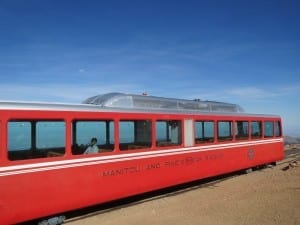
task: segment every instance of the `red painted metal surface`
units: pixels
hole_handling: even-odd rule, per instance
[[[283,143],[282,136],[267,138],[228,141],[199,144],[187,147],[183,144],[179,146],[157,147],[153,145],[150,149],[126,151],[120,151],[116,145],[115,150],[107,153],[92,155],[71,155],[71,123],[73,119],[95,119],[108,118],[117,121],[122,118],[147,119],[157,120],[162,118],[183,120],[187,118],[191,119],[228,120],[275,120],[281,121],[278,117],[271,118],[227,115],[181,115],[138,113],[123,113],[115,112],[111,113],[91,112],[54,111],[32,110],[1,110],[0,115],[0,219],[1,224],[12,224],[59,213],[121,198],[186,182],[248,168],[278,161],[283,158]],[[62,157],[58,157],[11,161],[7,157],[7,122],[11,119],[63,119],[67,122],[66,131],[66,154]],[[115,140],[118,144],[118,129],[115,129]]]

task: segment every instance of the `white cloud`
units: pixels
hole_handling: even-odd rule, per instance
[[[280,97],[296,96],[297,94],[300,98],[300,85],[291,85],[287,86],[273,87],[263,88],[263,84],[262,87],[250,87],[234,88],[226,91],[228,94],[239,98],[248,99],[258,100],[261,99],[268,99]]]
[[[281,92],[285,94],[285,95],[289,95],[293,94],[292,95],[296,94],[299,95],[300,98],[300,84],[295,84],[291,85],[282,87]]]
[[[81,70],[80,68],[78,72],[81,73],[85,73],[87,71],[85,69],[81,68]]]
[[[230,95],[241,98],[254,99],[258,99],[274,97],[278,95],[277,93],[256,87],[246,87],[242,88],[234,88],[227,91],[229,95]]]

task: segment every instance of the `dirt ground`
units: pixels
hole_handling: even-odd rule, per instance
[[[82,218],[74,217],[67,220],[64,224],[73,225],[92,225],[96,224],[107,225],[300,225],[300,149],[286,151],[290,154],[275,167],[271,167],[243,175],[234,175],[210,184],[204,183],[171,193],[142,200],[129,204],[122,205],[116,208],[94,212],[86,215]]]

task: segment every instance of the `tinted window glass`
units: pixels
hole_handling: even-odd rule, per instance
[[[114,122],[110,120],[104,120],[102,121],[75,121],[72,123],[73,131],[73,139],[72,152],[73,154],[94,153],[98,153],[110,151],[114,150]],[[93,148],[93,151],[88,150],[89,147]]]
[[[37,122],[36,125],[36,146],[38,149],[47,148],[55,148],[64,147],[65,145],[65,123],[63,122],[52,122],[45,121],[47,122],[42,121],[44,122]]]
[[[262,136],[262,123],[259,121],[252,121],[251,124],[251,137],[254,138],[261,138]]]
[[[9,122],[8,125],[8,149],[9,151],[13,151],[26,150],[31,149],[31,124],[32,123],[23,121],[24,122]]]
[[[119,146],[120,150],[130,150],[150,148],[152,145],[152,122],[149,120],[128,120],[124,121],[120,121],[119,128],[119,142],[120,140]]]
[[[280,137],[281,135],[281,128],[280,121],[275,121],[274,124],[275,135],[276,137]]]
[[[161,120],[156,122],[156,138],[157,146],[163,146],[180,145],[181,143],[182,138],[181,137],[181,121],[175,120],[170,121],[166,120]]]
[[[65,151],[65,122],[61,121],[10,121],[8,124],[8,158],[11,160],[20,160],[38,158],[51,157],[56,156],[60,156],[64,155]]]
[[[218,121],[218,140],[221,141],[232,140],[232,122],[230,121]]]
[[[273,137],[273,122],[264,122],[264,137]]]
[[[235,129],[236,127],[236,139],[248,139],[249,133],[248,134],[249,127],[249,123],[246,121],[237,121],[236,124]]]
[[[132,121],[121,121],[119,125],[119,139],[120,143],[130,143],[134,142],[134,122]]]
[[[195,124],[195,143],[212,142],[214,141],[214,122],[212,121],[196,121]]]

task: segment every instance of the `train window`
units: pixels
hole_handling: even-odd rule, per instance
[[[280,137],[281,135],[281,126],[279,121],[275,121],[274,124],[274,132],[276,137]]]
[[[212,121],[196,121],[195,124],[195,143],[198,144],[198,143],[213,142],[214,140],[214,122]]]
[[[84,152],[91,153],[91,151],[86,151],[89,147],[94,148],[92,152],[97,153],[113,151],[114,147],[114,121],[110,120],[103,120],[101,121],[73,121],[72,125],[73,133],[73,137],[72,154],[83,154]],[[93,144],[92,143],[92,139],[97,141],[94,143],[94,147],[89,145]]]
[[[64,155],[65,151],[65,122],[61,121],[9,121],[8,124],[8,158],[11,160],[19,160],[28,159],[49,157],[56,156],[60,156]]]
[[[252,121],[251,124],[251,137],[254,138],[261,138],[262,136],[262,122],[258,121]]]
[[[9,122],[8,125],[8,148],[9,152],[15,151],[30,150],[31,148],[31,139],[32,141],[31,134],[32,134],[31,129],[31,123],[29,122],[24,121],[20,122]]]
[[[248,139],[249,134],[248,129],[249,131],[249,125],[248,121],[236,121],[235,126],[236,139],[240,140],[243,139]]]
[[[156,140],[157,146],[167,146],[180,145],[181,143],[182,138],[181,137],[181,121],[175,120],[170,120],[165,121],[161,120],[156,122]]]
[[[43,121],[41,122],[37,122],[36,125],[36,146],[38,149],[59,148],[64,148],[65,146],[65,122],[61,122],[61,121],[57,122],[51,121]]]
[[[232,132],[232,121],[218,121],[218,140],[221,141],[226,141],[231,140],[233,139]]]
[[[123,120],[125,121],[120,121],[119,126],[119,148],[120,150],[141,149],[150,148],[152,145],[152,124],[150,120]]]
[[[273,132],[274,134],[273,129],[274,131],[273,126],[273,122],[267,121],[265,121],[264,124],[264,137],[273,137]]]

